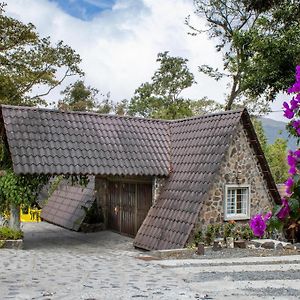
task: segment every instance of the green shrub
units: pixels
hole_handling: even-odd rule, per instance
[[[203,234],[202,230],[199,230],[194,236],[194,243],[197,247],[199,243],[203,242]]]
[[[205,234],[205,243],[210,246],[216,237],[220,237],[221,229],[221,224],[210,224],[209,226],[208,224]]]
[[[201,242],[203,242],[207,245],[211,245],[216,238],[224,238],[225,242],[229,236],[235,240],[239,239],[250,240],[254,238],[254,236],[249,224],[239,224],[234,221],[230,221],[223,224],[212,224],[208,225],[205,232],[200,229],[196,233],[193,241],[196,246]]]
[[[246,224],[241,226],[241,238],[246,240],[250,240],[254,238],[254,236],[253,232],[250,227],[249,224]]]
[[[223,227],[223,237],[225,241],[228,237],[234,237],[234,233],[236,224],[235,221],[230,221],[226,223]]]
[[[0,227],[0,240],[7,240],[11,239],[12,240],[22,239],[23,237],[23,232],[19,230],[15,230],[8,227],[2,226],[4,227]]]

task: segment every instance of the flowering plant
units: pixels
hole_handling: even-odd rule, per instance
[[[289,177],[285,183],[286,192],[287,196],[281,199],[281,205],[274,208],[273,213],[270,212],[265,215],[259,214],[253,217],[250,221],[250,226],[255,236],[262,238],[267,230],[270,231],[274,229],[282,229],[284,226],[291,234],[291,239],[300,238],[300,162],[300,149],[294,151],[288,151],[287,160],[289,167]],[[283,104],[284,112],[284,116],[290,120],[287,126],[289,134],[298,138],[298,143],[299,145],[300,131],[300,66],[296,66],[296,82],[287,90],[288,94],[294,94],[289,103],[285,102]]]

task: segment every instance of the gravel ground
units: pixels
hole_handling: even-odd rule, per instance
[[[242,249],[238,248],[230,249],[225,248],[221,250],[217,251],[213,251],[211,247],[207,247],[206,249],[205,247],[205,256],[193,255],[193,258],[198,259],[207,259],[226,258],[230,258],[251,257],[261,257],[276,256],[295,255],[299,255],[300,251],[298,250],[277,250],[258,248],[260,249]]]
[[[300,280],[300,274],[299,270],[290,270],[287,272],[282,272],[266,271],[260,272],[258,277],[258,272],[250,272],[246,271],[225,273],[227,272],[220,273],[216,272],[202,272],[198,274],[189,280],[194,282],[211,281],[221,280],[226,277],[233,281],[242,281],[246,280],[250,281],[265,280],[280,280],[284,277],[285,280]]]

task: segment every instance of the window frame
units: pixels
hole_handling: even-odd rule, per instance
[[[230,220],[249,220],[250,218],[250,214],[251,196],[250,198],[251,192],[250,185],[246,184],[240,184],[242,185],[236,184],[227,184],[226,183],[225,188],[224,209],[224,219],[225,221]],[[246,214],[240,213],[228,214],[227,208],[228,200],[228,190],[231,189],[238,189],[240,188],[244,188],[248,189],[248,197],[246,207]],[[235,210],[236,212],[236,208],[235,206]],[[236,202],[235,205],[236,207]]]

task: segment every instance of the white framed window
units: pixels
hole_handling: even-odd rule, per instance
[[[250,219],[250,185],[226,185],[225,187],[224,216],[225,220],[237,220]]]

